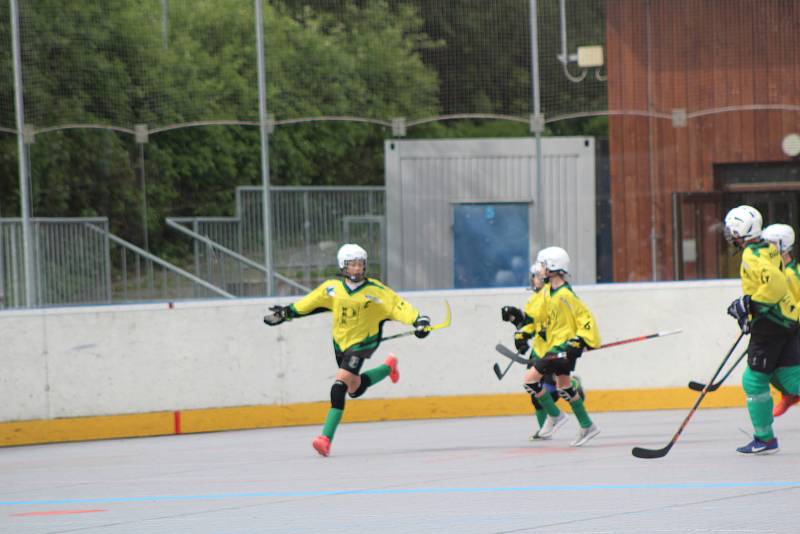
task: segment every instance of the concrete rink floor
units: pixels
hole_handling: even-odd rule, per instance
[[[689,410],[597,413],[593,416],[602,433],[580,449],[568,447],[578,427],[573,416],[551,441],[530,443],[527,438],[535,424],[532,416],[341,424],[329,458],[319,457],[309,444],[321,427],[298,427],[20,447],[0,449],[0,533],[178,533],[217,534],[371,532],[499,533],[504,532],[589,533],[800,533],[800,411],[797,407],[775,422],[782,451],[772,456],[749,457],[733,450],[749,440],[738,428],[749,428],[745,409],[699,410],[667,457],[650,461],[632,457],[632,446],[659,448],[667,444]]]

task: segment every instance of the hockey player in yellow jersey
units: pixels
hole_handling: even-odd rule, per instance
[[[792,256],[792,251],[795,240],[795,232],[791,226],[784,224],[773,224],[763,229],[762,238],[776,246],[780,253],[782,259],[789,292],[796,304],[800,301],[800,271],[798,271],[798,262]],[[800,401],[800,395],[795,395],[783,391],[783,386],[773,378],[772,383],[781,393],[781,398],[773,409],[773,416],[777,417],[783,414],[792,406]]]
[[[798,309],[789,292],[780,253],[775,246],[762,239],[762,216],[754,207],[744,205],[731,209],[725,217],[725,237],[729,242],[742,250],[740,273],[743,295],[732,302],[727,311],[738,323],[743,332],[750,335],[747,364],[742,382],[746,397],[748,411],[754,430],[753,440],[736,451],[746,454],[767,454],[777,452],[780,447],[773,431],[772,399],[769,388],[771,380],[780,383],[785,391],[792,394],[800,394],[800,336],[798,332]]]
[[[586,348],[596,348],[600,346],[600,339],[594,317],[580,299],[576,296],[566,278],[571,267],[568,253],[560,247],[549,247],[540,251],[536,258],[544,268],[544,273],[549,283],[549,290],[544,300],[543,309],[538,312],[544,321],[542,327],[546,332],[547,339],[542,355],[524,375],[524,388],[530,393],[534,394],[549,414],[539,433],[541,437],[550,437],[567,420],[563,412],[556,416],[551,415],[554,404],[550,396],[545,394],[542,379],[549,374],[555,374],[559,395],[569,403],[580,425],[579,431],[571,446],[581,446],[600,432],[589,416],[578,392],[572,383],[570,375],[575,369],[576,361]]]
[[[345,244],[338,250],[337,259],[342,278],[326,280],[307,295],[289,306],[275,306],[270,309],[273,313],[264,317],[264,322],[272,327],[289,320],[329,310],[333,315],[332,328],[333,342],[338,371],[331,389],[331,407],[328,412],[321,435],[311,442],[315,450],[323,456],[329,456],[331,443],[344,411],[346,394],[353,398],[360,397],[369,387],[389,376],[395,384],[399,379],[397,358],[390,354],[382,365],[360,374],[364,360],[369,359],[379,345],[385,320],[392,320],[415,326],[414,335],[419,338],[425,338],[430,332],[430,320],[380,281],[366,276],[367,266],[367,251],[355,244]]]
[[[517,329],[514,335],[514,342],[519,354],[524,354],[531,348],[529,370],[535,361],[541,358],[547,350],[546,332],[543,328],[545,316],[545,301],[550,291],[550,286],[545,280],[544,266],[539,262],[534,262],[530,268],[530,281],[533,294],[528,300],[522,310],[512,306],[504,306],[501,310],[502,321],[511,322]],[[550,416],[559,417],[561,412],[555,404],[560,397],[555,382],[554,374],[548,374],[542,380],[543,388],[553,401],[553,406],[548,405]],[[550,439],[550,435],[543,438],[540,434],[542,426],[546,420],[548,412],[540,402],[535,394],[530,394],[531,401],[535,411],[538,427],[529,439],[533,441],[541,439]],[[584,394],[578,377],[572,376],[573,385],[583,400]]]

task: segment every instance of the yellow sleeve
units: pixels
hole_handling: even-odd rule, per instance
[[[525,325],[519,330],[526,333],[532,338],[539,329],[538,325],[536,323],[532,322]]]
[[[575,314],[575,319],[577,328],[576,335],[582,339],[589,348],[596,348],[600,346],[601,342],[595,319],[593,315],[581,300],[576,297],[574,300],[573,307]]]
[[[797,265],[793,260],[787,267],[785,271],[787,280],[788,289],[795,303],[800,303],[800,273],[797,269]]]
[[[526,316],[530,318],[531,322],[523,326],[520,330],[532,336],[541,329],[545,321],[546,316],[545,299],[550,290],[549,285],[545,285],[544,287],[529,298],[523,310]]]
[[[418,310],[389,288],[384,286],[387,295],[388,313],[390,319],[410,325],[414,323],[420,314]]]
[[[341,283],[335,280],[329,280],[324,282],[304,297],[290,305],[292,316],[298,317],[307,315],[324,310],[331,311],[333,306],[333,295],[335,291],[335,284]]]

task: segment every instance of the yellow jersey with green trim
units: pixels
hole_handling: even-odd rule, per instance
[[[546,317],[546,300],[550,292],[550,284],[545,284],[542,288],[535,292],[528,300],[525,305],[523,310],[525,314],[531,321],[520,329],[530,335],[532,340],[532,351],[534,357],[542,357],[547,349],[546,332],[543,327]]]
[[[299,317],[324,311],[331,311],[333,315],[332,334],[335,347],[338,351],[343,352],[349,349],[361,350],[374,348],[378,346],[382,332],[383,323],[387,320],[394,320],[410,325],[419,317],[419,311],[389,288],[376,279],[368,278],[358,288],[351,290],[342,279],[331,279],[325,281],[307,295],[290,306],[290,316]]]
[[[549,295],[545,301],[546,305],[546,319],[543,327],[547,333],[547,347],[546,352],[561,352],[566,349],[567,341],[576,337],[580,337],[588,348],[598,348],[601,343],[599,334],[594,316],[580,299],[575,294],[569,282],[555,289],[550,288]]]
[[[785,266],[785,275],[787,280],[788,290],[796,305],[800,302],[800,271],[797,260],[795,258]]]
[[[754,326],[764,318],[784,328],[791,328],[795,327],[800,317],[797,307],[789,291],[786,277],[783,271],[783,263],[778,249],[772,244],[763,240],[756,243],[747,244],[743,250],[740,271],[743,294],[751,296],[751,321]]]

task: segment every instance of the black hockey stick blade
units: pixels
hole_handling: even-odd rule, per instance
[[[499,380],[503,380],[502,379],[504,375],[500,368],[499,364],[495,363],[493,367],[494,372]]]
[[[706,384],[701,383],[693,381],[688,382],[688,386],[691,390],[699,392],[706,388]],[[721,385],[721,381],[708,387],[707,391],[710,392],[716,391]]]
[[[745,350],[739,357],[736,361],[729,369],[723,377],[718,381],[714,383],[709,386],[707,391],[710,392],[716,391],[726,380],[741,361],[747,354],[747,350]],[[702,391],[706,388],[706,384],[701,383],[693,381],[690,381],[688,385],[689,388],[695,391]]]
[[[493,368],[498,380],[502,380],[506,374],[507,374],[514,362],[512,361],[513,362],[509,362],[509,364],[504,371],[500,371],[500,365],[497,363],[494,364]]]
[[[647,459],[651,459],[665,457],[675,442],[671,441],[668,445],[660,449],[649,449],[641,447],[633,447],[632,452],[633,456],[640,458]]]

